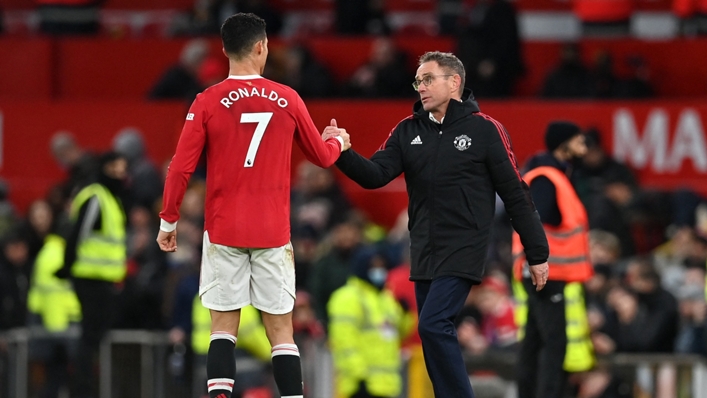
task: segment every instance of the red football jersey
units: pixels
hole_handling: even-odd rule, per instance
[[[337,160],[342,146],[336,138],[323,141],[301,98],[293,89],[256,75],[246,76],[232,76],[200,93],[191,106],[166,178],[161,218],[171,224],[179,219],[179,210],[188,181],[196,166],[203,149],[206,149],[207,173],[205,211],[205,228],[212,243],[242,248],[268,248],[282,246],[290,240],[290,177],[292,142],[294,138],[308,160],[320,167],[329,167]]]

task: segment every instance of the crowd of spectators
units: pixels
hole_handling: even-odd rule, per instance
[[[689,353],[707,356],[705,284],[705,264],[707,260],[707,202],[692,192],[650,192],[637,184],[630,169],[606,155],[595,130],[586,133],[590,154],[573,167],[572,180],[588,212],[590,225],[590,255],[596,274],[586,287],[592,338],[597,354],[628,353]],[[112,148],[129,158],[130,193],[125,199],[128,217],[128,276],[122,285],[120,305],[114,316],[114,328],[169,331],[174,344],[188,344],[190,304],[198,279],[202,238],[205,183],[202,165],[191,180],[182,205],[182,218],[178,226],[178,252],[162,253],[155,243],[163,170],[148,159],[139,130],[117,131]],[[345,284],[362,250],[376,250],[390,268],[406,267],[408,242],[405,212],[389,231],[365,218],[365,214],[350,204],[331,170],[322,169],[305,162],[298,166],[292,192],[291,224],[297,276],[298,302],[295,324],[299,338],[326,339],[327,321],[326,304],[334,291]],[[79,148],[69,132],[59,132],[50,144],[58,166],[66,170],[66,178],[33,203],[22,218],[8,200],[8,187],[0,184],[0,331],[28,326],[27,298],[34,260],[48,233],[63,234],[68,230],[66,209],[74,191],[92,180],[96,155]],[[510,285],[510,224],[502,210],[498,214],[487,261],[487,277],[479,288],[472,289],[467,306],[458,317],[458,333],[461,344],[472,357],[500,351],[513,353],[517,346],[517,330],[513,316],[514,303]],[[587,379],[604,381],[605,388],[617,388],[621,381],[606,370],[599,369]]]
[[[368,60],[344,79],[334,79],[330,70],[307,49],[307,37],[289,36],[285,11],[276,9],[268,0],[197,0],[187,13],[178,13],[165,34],[169,37],[199,38],[185,47],[178,61],[160,77],[146,95],[150,99],[193,99],[194,95],[228,73],[225,58],[216,53],[207,56],[207,44],[201,40],[218,36],[221,21],[234,12],[253,12],[266,19],[269,37],[285,39],[285,46],[272,52],[266,76],[297,88],[304,98],[350,97],[383,98],[412,97],[414,93],[409,86],[415,71],[415,55],[398,48],[392,39],[395,35],[407,35],[391,28],[384,0],[364,1],[336,0],[334,7],[333,27],[321,35],[335,33],[341,36],[362,35],[374,36]],[[482,0],[478,1],[446,0],[437,6],[437,34],[454,38],[454,51],[466,66],[467,84],[478,98],[508,98],[517,94],[517,84],[526,71],[516,7],[509,0]],[[633,54],[626,54],[614,60],[611,54],[602,50],[584,57],[594,59],[590,66],[583,63],[578,43],[567,43],[560,52],[558,65],[548,72],[544,84],[536,95],[545,98],[644,98],[653,96],[651,69],[645,60]],[[65,27],[75,18],[58,17],[49,21],[46,33],[59,34],[66,28],[66,34],[99,34],[95,21],[84,22],[80,27]],[[98,15],[96,10],[100,2],[87,1],[75,6],[77,15]],[[38,11],[40,16],[51,15],[55,12],[69,12],[73,6],[57,6],[47,2]]]

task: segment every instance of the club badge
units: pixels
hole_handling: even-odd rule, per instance
[[[466,135],[461,135],[456,137],[454,141],[454,145],[459,151],[463,151],[467,149],[471,146],[471,139]]]

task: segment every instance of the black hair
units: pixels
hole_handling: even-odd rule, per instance
[[[110,163],[119,159],[123,159],[127,161],[127,158],[123,155],[117,152],[113,151],[107,151],[109,152],[102,153],[99,157],[98,161],[99,165],[99,168],[102,170],[104,166],[105,166]]]
[[[264,20],[256,15],[251,13],[237,13],[226,19],[222,25],[221,30],[221,35],[224,49],[228,55],[240,60],[249,54],[254,44],[266,38],[266,24]]]

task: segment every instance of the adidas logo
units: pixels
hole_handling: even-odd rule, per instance
[[[422,140],[421,140],[419,135],[418,135],[411,141],[411,145],[418,145],[422,144]]]

